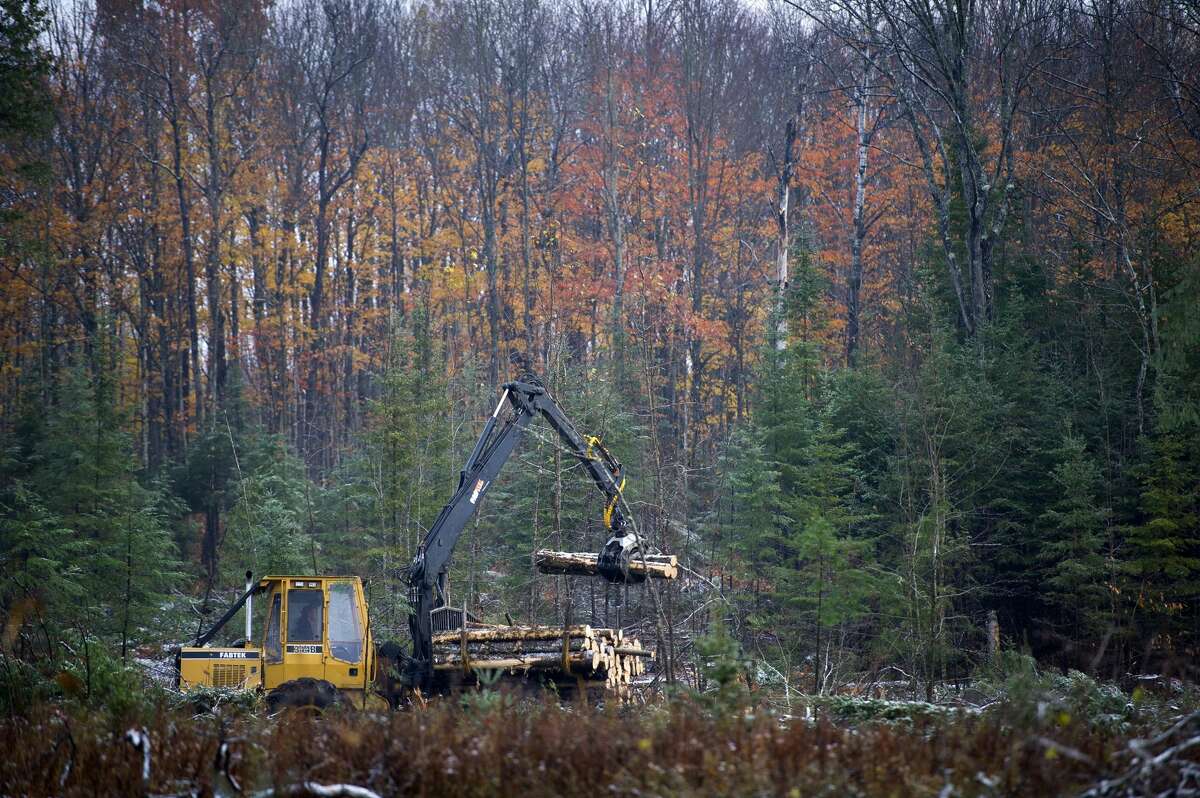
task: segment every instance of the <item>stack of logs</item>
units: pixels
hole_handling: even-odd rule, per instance
[[[434,671],[460,671],[466,674],[484,670],[534,676],[562,687],[575,689],[600,688],[623,699],[628,698],[631,680],[645,672],[647,659],[654,657],[636,638],[626,638],[622,630],[587,626],[549,627],[521,626],[473,626],[466,629],[435,634],[433,638]]]
[[[561,552],[542,549],[535,552],[534,563],[541,573],[592,576],[598,575],[598,553]],[[648,554],[636,554],[629,560],[629,575],[666,579],[675,579],[678,575],[678,561],[676,555]]]

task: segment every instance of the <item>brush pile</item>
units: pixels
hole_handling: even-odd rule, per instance
[[[467,675],[482,670],[533,675],[564,688],[580,689],[601,688],[622,698],[628,697],[632,680],[645,672],[647,660],[654,656],[635,638],[626,638],[621,629],[595,628],[587,625],[560,627],[523,626],[472,626],[465,629],[440,633],[433,636],[434,671],[460,671]]]
[[[598,553],[562,552],[540,549],[535,554],[535,565],[541,573],[587,576],[598,576]],[[675,579],[678,575],[678,558],[674,555],[652,554],[639,554],[629,561],[629,574],[665,579]]]

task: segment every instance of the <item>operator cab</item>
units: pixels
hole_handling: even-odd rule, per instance
[[[370,638],[361,581],[356,577],[268,577],[260,583],[267,594],[268,609],[263,643],[264,661],[264,688],[271,689],[287,681],[307,677],[329,681],[339,688],[363,690],[365,673],[372,668]]]

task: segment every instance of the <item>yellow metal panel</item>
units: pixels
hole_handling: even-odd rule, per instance
[[[180,654],[180,686],[183,691],[196,687],[211,687],[231,689],[255,689],[263,682],[261,651],[253,648],[211,648],[183,647]]]
[[[321,644],[286,644],[282,671],[279,683],[305,677],[320,679],[325,679],[325,658]]]

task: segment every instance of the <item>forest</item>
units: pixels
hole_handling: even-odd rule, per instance
[[[982,684],[1064,682],[1137,704],[1156,685],[1195,709],[1200,643],[1200,15],[1196,0],[760,0],[0,0],[0,711],[0,739],[14,739],[57,706],[105,706],[123,719],[171,657],[243,592],[245,574],[344,574],[362,577],[375,640],[408,640],[408,565],[446,500],[518,359],[525,358],[575,423],[624,463],[624,496],[646,551],[677,555],[681,577],[652,589],[535,571],[536,549],[594,552],[605,542],[604,503],[576,458],[536,421],[477,511],[450,564],[451,602],[485,621],[626,628],[656,651],[638,698],[648,708],[688,695],[703,719],[725,692],[797,717],[851,696],[877,695],[937,707]],[[746,781],[687,788],[664,780],[651,793],[775,793]],[[1080,736],[1067,759],[1112,762],[1104,743]],[[636,759],[666,731],[623,732]],[[0,779],[40,795],[13,758]],[[900,735],[881,744],[902,759],[912,741]],[[785,743],[759,728],[759,755]]]

